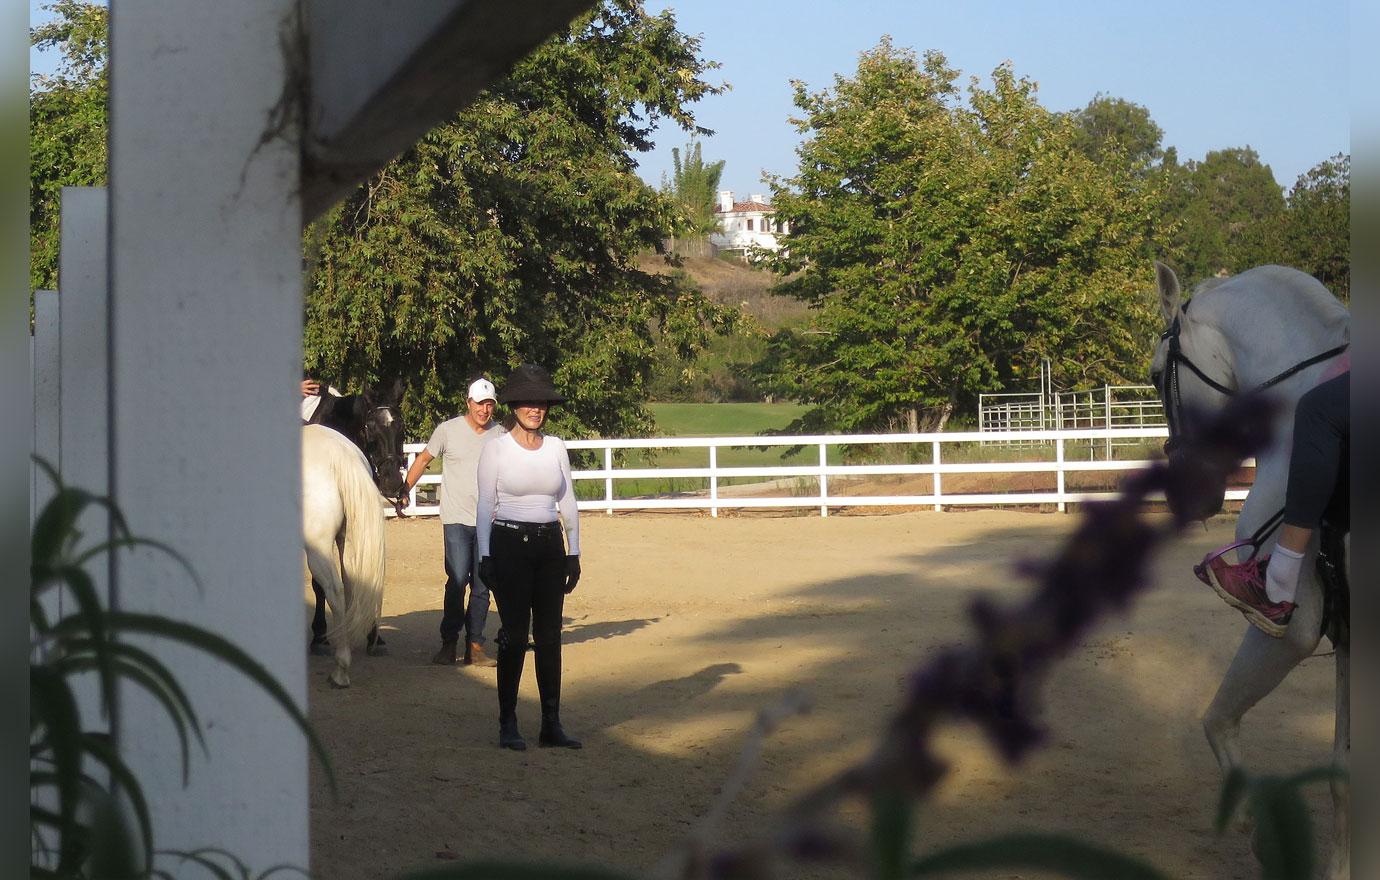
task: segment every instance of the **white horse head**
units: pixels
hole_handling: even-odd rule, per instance
[[[1192,431],[1201,414],[1219,410],[1233,394],[1252,391],[1268,394],[1277,406],[1269,445],[1257,461],[1287,460],[1291,446],[1294,409],[1301,394],[1311,388],[1349,341],[1349,312],[1320,282],[1299,270],[1273,265],[1254,268],[1226,279],[1211,279],[1197,286],[1190,300],[1184,303],[1176,274],[1168,267],[1156,261],[1157,285],[1165,328],[1151,363],[1151,380],[1160,393],[1172,434],[1165,448],[1171,450],[1179,436]],[[1257,486],[1282,500],[1283,482],[1271,475],[1261,486],[1262,469],[1257,471]]]

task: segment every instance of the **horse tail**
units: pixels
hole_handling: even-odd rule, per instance
[[[335,468],[344,511],[343,540],[341,549],[342,577],[345,595],[344,635],[352,646],[364,642],[381,614],[385,577],[385,519],[378,492],[366,460],[354,445],[341,436],[338,446],[342,452],[335,459]]]

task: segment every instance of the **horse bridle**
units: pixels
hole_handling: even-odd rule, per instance
[[[388,413],[390,418],[396,421],[400,420],[396,414],[392,405],[381,405],[372,407],[368,410],[368,414],[360,429],[367,434],[370,429],[370,423],[373,416],[381,411]],[[380,466],[370,459],[369,463],[377,485],[380,474]],[[396,459],[400,465],[402,460],[402,456],[396,456],[390,452],[386,459],[390,461]],[[370,458],[366,451],[366,459]]]
[[[1168,342],[1165,367],[1158,384],[1170,435],[1164,446],[1165,453],[1169,454],[1179,441],[1182,408],[1178,370],[1179,363],[1186,367],[1203,382],[1211,388],[1227,397],[1235,396],[1237,389],[1226,386],[1210,377],[1183,352],[1180,341],[1181,318],[1188,311],[1185,305],[1168,328],[1161,334],[1160,339]],[[1289,378],[1302,370],[1341,354],[1348,348],[1349,343],[1345,343],[1297,363],[1257,386],[1253,392],[1263,391]]]

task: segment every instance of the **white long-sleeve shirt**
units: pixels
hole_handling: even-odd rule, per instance
[[[567,448],[560,438],[544,434],[542,445],[536,450],[524,449],[510,433],[485,444],[478,463],[477,544],[480,558],[488,557],[492,524],[495,519],[534,523],[550,523],[560,519],[565,533],[568,555],[579,555],[579,521]]]

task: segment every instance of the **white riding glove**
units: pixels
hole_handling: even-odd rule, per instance
[[[1265,588],[1268,599],[1273,602],[1294,602],[1298,587],[1301,563],[1305,555],[1277,544],[1273,549],[1267,567]]]

